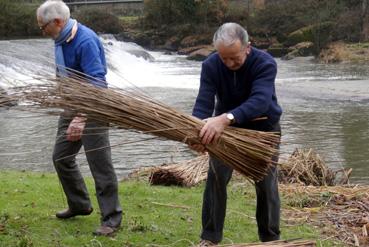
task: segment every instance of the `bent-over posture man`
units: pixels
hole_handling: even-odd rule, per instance
[[[199,134],[203,144],[192,145],[191,148],[203,153],[207,144],[215,143],[226,127],[231,126],[263,131],[280,132],[279,120],[282,112],[281,108],[278,104],[275,89],[275,81],[277,70],[276,62],[269,54],[250,46],[247,31],[237,23],[225,23],[214,34],[213,42],[217,52],[209,56],[202,64],[199,92],[193,110],[193,115],[207,121]],[[200,246],[209,246],[217,244],[222,241],[224,223],[226,212],[227,192],[226,187],[232,175],[233,170],[214,157],[210,157],[208,176],[203,198],[202,219],[202,229]],[[278,240],[280,235],[279,225],[280,215],[280,203],[277,180],[277,172],[274,167],[262,181],[255,183],[257,199],[256,216],[260,241],[267,241]],[[279,161],[277,153],[273,158],[275,162]]]

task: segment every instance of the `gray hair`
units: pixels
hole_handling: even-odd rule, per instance
[[[231,23],[226,23],[219,27],[217,31],[215,33],[213,39],[213,43],[216,49],[219,44],[224,44],[225,46],[229,46],[233,44],[238,40],[240,40],[242,45],[242,46],[246,46],[249,42],[249,39],[247,31],[240,25],[239,24],[230,22]]]
[[[37,16],[41,18],[44,23],[49,22],[55,19],[61,19],[65,21],[69,19],[70,17],[70,11],[68,6],[61,0],[47,0],[42,5],[41,4],[37,10]]]

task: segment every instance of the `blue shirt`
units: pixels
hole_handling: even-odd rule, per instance
[[[103,46],[96,33],[87,27],[79,23],[78,24],[78,29],[76,34],[74,38],[68,43],[64,42],[62,45],[65,63],[66,67],[76,71],[81,72],[87,75],[86,78],[89,82],[99,87],[107,87],[106,78],[107,69],[105,55]]]
[[[251,52],[247,57],[243,65],[236,71],[229,70],[222,61],[218,53],[211,54],[203,63],[202,66],[199,92],[193,110],[193,115],[201,119],[212,117],[214,112],[216,116],[226,113],[233,113],[236,122],[234,126],[262,130],[268,130],[272,129],[274,125],[278,123],[283,110],[278,104],[275,89],[275,81],[277,70],[277,66],[273,57],[267,53],[252,47]],[[267,117],[267,120],[251,121],[260,117]]]

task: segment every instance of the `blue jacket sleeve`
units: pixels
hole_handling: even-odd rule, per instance
[[[81,44],[80,57],[80,62],[81,68],[84,73],[89,76],[87,79],[92,84],[98,87],[102,87],[106,88],[107,86],[105,75],[106,75],[106,66],[103,62],[101,58],[101,54],[100,48],[93,39],[89,39]]]
[[[255,72],[256,76],[252,84],[251,92],[249,98],[238,107],[232,110],[231,112],[234,116],[238,124],[243,124],[252,120],[258,117],[265,116],[264,114],[267,112],[272,102],[272,97],[275,90],[275,80],[277,72],[277,68],[276,63],[270,62],[260,65]]]
[[[205,119],[210,117],[213,115],[215,102],[216,89],[216,85],[214,80],[212,80],[211,75],[211,71],[209,67],[204,63],[202,65],[200,80],[200,83],[199,92],[195,102],[192,115],[196,117],[201,119]]]

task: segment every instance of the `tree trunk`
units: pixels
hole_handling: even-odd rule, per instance
[[[362,4],[361,19],[362,24],[361,27],[361,41],[369,41],[369,4],[369,0],[362,0]]]

